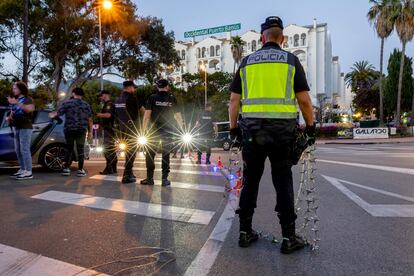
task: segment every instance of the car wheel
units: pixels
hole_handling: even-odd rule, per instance
[[[222,148],[223,146],[223,150],[228,151],[230,150],[230,142],[228,141],[226,141],[224,142]]]
[[[64,160],[67,150],[64,144],[55,144],[45,147],[39,157],[39,164],[48,169],[54,171],[61,171],[63,168],[64,164]]]

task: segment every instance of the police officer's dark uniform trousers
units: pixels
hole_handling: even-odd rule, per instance
[[[104,156],[106,160],[106,166],[102,174],[110,174],[117,173],[117,158],[115,142],[114,116],[115,111],[115,107],[112,101],[107,101],[103,103],[103,107],[101,113],[110,113],[112,117],[108,118],[102,118],[101,123],[103,130],[103,136]]]
[[[135,93],[129,93],[124,91],[116,101],[115,103],[117,131],[119,132],[117,138],[119,137],[121,141],[126,143],[125,159],[125,168],[122,181],[124,183],[131,183],[136,182],[136,178],[133,172],[133,167],[136,155],[138,149],[137,138],[139,132],[140,122],[140,109],[143,105]],[[131,80],[124,82],[124,87],[134,85]]]
[[[212,142],[214,134],[212,115],[211,111],[204,111],[201,115],[198,121],[200,125],[198,132],[199,136],[199,138],[198,136],[199,142],[197,146],[198,148],[198,158],[197,163],[201,164],[202,151],[206,151],[206,164],[210,164],[212,162],[210,162]]]
[[[151,95],[146,105],[146,110],[151,110],[151,122],[152,126],[151,128],[154,133],[153,137],[149,138],[153,141],[152,145],[147,146],[146,155],[147,178],[140,183],[146,185],[153,185],[154,183],[155,157],[158,144],[158,142],[161,142],[162,159],[162,186],[166,186],[170,185],[168,178],[170,170],[170,153],[172,152],[173,144],[173,136],[176,131],[176,123],[174,117],[176,105],[176,98],[168,92],[164,91],[160,91],[155,94]]]
[[[278,215],[282,229],[283,238],[296,238],[295,229],[295,221],[297,217],[295,213],[292,174],[292,148],[295,141],[295,132],[297,112],[295,96],[295,92],[309,91],[304,72],[297,57],[290,53],[281,49],[277,43],[265,43],[262,49],[244,58],[230,88],[231,91],[242,95],[241,110],[242,120],[238,123],[243,135],[242,142],[243,146],[242,153],[244,163],[243,178],[244,187],[241,194],[238,212],[240,219],[240,236],[239,245],[245,247],[258,238],[257,233],[252,228],[252,220],[257,201],[259,185],[264,170],[265,160],[269,158],[271,165],[272,180],[277,194],[277,204],[275,210]],[[299,246],[303,247],[303,241],[299,241]],[[277,18],[281,22],[276,22],[283,28],[281,20]],[[284,246],[282,243],[282,254]]]

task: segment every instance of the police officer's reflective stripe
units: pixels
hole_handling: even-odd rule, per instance
[[[245,97],[242,97],[248,99],[248,94],[247,79],[246,75],[247,75],[246,71],[246,67],[244,67],[240,70],[242,70],[242,79],[243,77],[242,83],[244,95],[243,96]]]
[[[286,91],[285,98],[287,99],[291,99],[292,97],[292,87],[293,71],[294,67],[291,65],[289,65],[288,72],[287,80],[286,85]]]
[[[269,119],[296,119],[297,117],[297,113],[289,112],[243,112],[242,115],[243,118],[250,118]]]
[[[265,104],[269,105],[274,104],[291,105],[295,105],[296,103],[297,102],[293,99],[285,98],[287,99],[279,98],[254,98],[250,99],[246,99],[242,100],[242,104],[246,106],[247,105],[260,105]]]
[[[126,108],[126,103],[116,103],[115,106],[117,108]]]

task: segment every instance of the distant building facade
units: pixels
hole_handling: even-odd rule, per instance
[[[305,26],[290,25],[284,28],[285,39],[282,48],[296,55],[302,64],[305,70],[310,88],[310,92],[314,105],[318,106],[320,102],[331,102],[335,105],[339,105],[344,103],[345,90],[344,75],[341,70],[339,57],[332,55],[332,50],[331,37],[327,24],[317,24],[315,19],[313,25]],[[185,73],[193,74],[199,72],[203,63],[208,73],[213,73],[219,71],[224,72],[233,73],[235,69],[235,65],[232,54],[230,42],[231,35],[227,33],[225,38],[207,37],[200,41],[180,42],[175,42],[175,48],[181,59],[181,65],[173,70],[169,76],[173,79],[176,84],[186,86],[182,82],[182,75]],[[245,43],[242,56],[246,56],[258,50],[262,45],[260,41],[260,33],[253,31],[249,31],[240,36]]]

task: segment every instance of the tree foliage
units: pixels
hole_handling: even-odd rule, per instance
[[[80,85],[86,81],[96,79],[100,76],[98,19],[98,7],[99,1],[85,0],[32,0],[30,7],[30,48],[34,55],[42,61],[32,65],[31,78],[50,87],[56,92],[64,79],[72,82],[70,88]],[[166,31],[161,20],[154,17],[140,17],[136,14],[137,8],[131,0],[117,0],[110,11],[101,8],[102,28],[102,33],[104,44],[103,62],[105,74],[114,74],[129,79],[140,79],[151,82],[156,74],[162,70],[165,66],[178,64],[179,58],[174,48],[174,33]],[[14,2],[10,0],[3,0],[0,4],[0,47],[8,46],[7,52],[19,53],[21,46],[21,1]],[[17,64],[21,63],[18,54],[16,54]]]
[[[386,79],[384,90],[384,99],[385,109],[388,114],[396,112],[397,99],[398,83],[400,68],[401,55],[401,51],[394,49],[393,53],[390,56],[388,63],[388,75]],[[411,110],[412,99],[413,95],[413,80],[412,76],[413,72],[412,65],[412,59],[406,56],[404,64],[402,88],[401,99],[401,109],[403,112]]]

